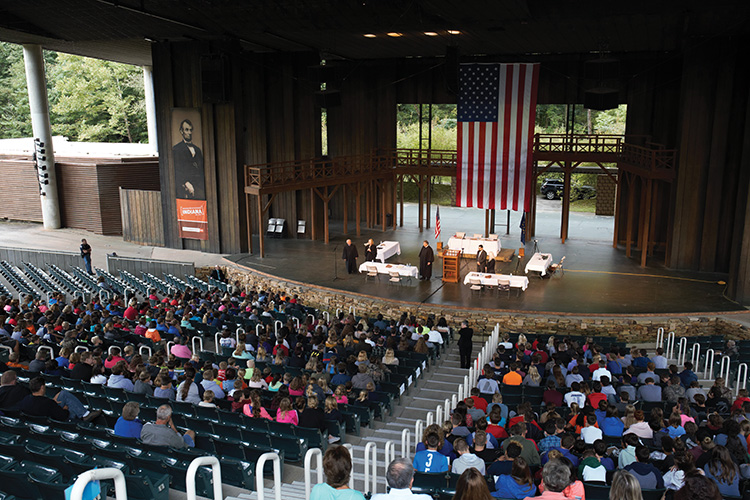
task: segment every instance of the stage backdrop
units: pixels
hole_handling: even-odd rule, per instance
[[[208,240],[207,206],[206,199],[204,163],[202,144],[201,121],[201,109],[187,108],[173,108],[171,117],[172,157],[175,175],[176,199],[179,233],[181,238]]]

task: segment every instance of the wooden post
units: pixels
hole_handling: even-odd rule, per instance
[[[623,172],[619,170],[619,166],[618,169],[617,181],[615,186],[616,190],[616,197],[614,211],[614,227],[613,248],[617,248],[618,244],[619,234],[619,211],[621,200],[621,192]]]
[[[323,198],[324,212],[324,240],[325,244],[329,244],[329,215],[328,211],[329,205],[328,206],[329,201],[328,194],[328,186],[325,187]]]
[[[493,235],[496,231],[495,232],[496,224],[496,213],[495,209],[490,209],[490,229],[489,233]]]
[[[648,218],[648,214],[645,209],[647,203],[646,199],[648,195],[647,192],[647,183],[641,178],[641,187],[639,209],[638,232],[638,239],[637,248],[642,251],[644,247],[644,236],[643,229],[646,223],[646,219]]]
[[[629,190],[628,197],[626,240],[626,257],[631,257],[632,234],[635,197],[634,182],[635,178],[632,174],[628,175],[629,179],[628,186]]]
[[[489,213],[489,209],[485,209],[485,222],[484,233],[484,237],[487,238],[489,234],[489,226],[490,220]]]
[[[381,221],[382,231],[386,231],[386,203],[385,186],[385,182],[380,183],[381,199]]]
[[[404,223],[404,175],[402,174],[399,179],[400,191],[399,199],[400,201],[400,226],[403,227]]]
[[[348,228],[347,226],[348,220],[348,213],[347,194],[346,185],[342,185],[343,197],[343,233],[345,236],[348,232]]]
[[[648,179],[646,184],[645,191],[646,192],[644,226],[642,230],[641,264],[641,267],[646,267],[649,243],[649,226],[651,217],[650,210],[651,212],[652,184],[652,179]]]
[[[251,255],[253,253],[252,230],[251,212],[250,203],[250,195],[247,193],[245,193],[246,203],[246,220],[248,240],[248,251]]]
[[[316,241],[316,234],[315,211],[315,196],[314,188],[310,188],[310,199],[311,203],[310,212],[311,222],[310,220],[311,236],[311,240]]]
[[[653,256],[655,244],[656,215],[658,211],[658,206],[657,202],[658,198],[658,185],[655,180],[651,189],[651,207],[650,214],[651,220],[649,226],[650,227],[649,236],[648,255]]]
[[[396,189],[397,191],[396,180],[395,175],[392,181],[392,229],[396,230],[397,224],[397,219],[396,221],[397,212]]]
[[[425,227],[429,229],[430,228],[431,210],[431,190],[432,186],[431,181],[432,176],[427,174],[425,183],[426,189],[426,208]]]
[[[562,243],[564,244],[568,236],[569,216],[570,205],[571,171],[569,167],[569,163],[566,162],[563,167],[564,173],[564,185],[562,205],[562,213],[561,236]]]
[[[532,189],[533,193],[529,215],[526,220],[527,226],[527,234],[529,239],[535,236],[536,217],[537,197],[537,178],[538,176],[536,172],[537,167],[537,163],[535,160],[534,165],[534,174],[532,182]]]
[[[361,193],[362,189],[361,184],[358,180],[356,187],[356,203],[355,207],[356,219],[356,230],[357,236],[361,236]]]
[[[422,232],[424,227],[423,212],[424,195],[424,191],[423,176],[419,174],[419,181],[417,182],[419,191],[419,204],[418,208],[419,222],[419,231]]]
[[[259,235],[259,247],[260,257],[263,258],[264,256],[264,242],[263,217],[264,212],[262,205],[262,199],[259,193],[256,198],[257,198],[258,219]]]

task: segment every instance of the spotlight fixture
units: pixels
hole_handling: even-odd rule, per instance
[[[364,37],[369,38],[375,38],[376,36],[376,35],[371,33],[367,33],[363,35]]]
[[[461,34],[461,31],[457,30],[447,30],[448,34],[453,35],[457,35]]]
[[[387,35],[391,37],[402,37],[403,35],[402,33],[398,32],[388,32]]]
[[[436,32],[431,31],[427,31],[423,33],[425,34],[424,35],[432,37],[437,36],[438,36],[438,33]]]

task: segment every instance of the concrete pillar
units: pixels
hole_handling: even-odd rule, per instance
[[[39,140],[37,151],[37,167],[40,183],[40,194],[42,209],[43,221],[45,229],[59,229],[61,225],[61,220],[57,188],[55,165],[51,130],[44,64],[41,45],[25,44],[23,49],[33,133],[35,138]]]
[[[157,127],[153,82],[153,71],[151,66],[143,66],[143,72],[145,99],[147,118],[148,140],[154,151],[158,152]]]

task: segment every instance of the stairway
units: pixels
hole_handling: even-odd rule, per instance
[[[455,340],[435,363],[426,370],[401,398],[401,403],[394,406],[393,415],[387,415],[384,422],[376,421],[373,427],[362,428],[360,436],[346,435],[346,443],[352,444],[354,488],[360,491],[364,491],[364,458],[365,446],[369,441],[377,444],[377,458],[379,466],[377,470],[377,492],[385,493],[385,466],[384,454],[386,441],[394,441],[396,456],[401,456],[401,438],[403,429],[409,429],[410,433],[407,453],[413,457],[415,423],[419,419],[425,422],[427,413],[433,411],[455,392],[469,371],[461,368],[457,344]],[[283,500],[304,500],[304,467],[284,464],[284,480],[281,491]],[[257,500],[257,493],[225,487],[225,494],[230,490],[237,490],[231,496],[227,496],[225,500]],[[272,481],[265,480],[264,499],[273,500],[274,496]],[[474,357],[480,351],[484,343],[484,339],[474,343]],[[316,481],[314,472],[313,483]]]

